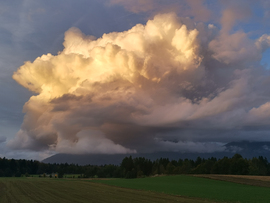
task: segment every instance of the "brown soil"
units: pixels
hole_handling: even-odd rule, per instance
[[[263,187],[270,187],[270,176],[260,176],[242,175],[215,175],[211,174],[211,175],[206,174],[204,175],[194,175],[192,176],[207,178],[216,180],[227,181],[242,184],[258,186]]]

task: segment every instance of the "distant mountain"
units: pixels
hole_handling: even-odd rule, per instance
[[[126,154],[114,154],[110,155],[106,154],[85,154],[81,155],[67,154],[57,154],[47,158],[42,161],[42,162],[47,163],[66,163],[70,164],[72,163],[80,165],[85,165],[89,164],[93,165],[97,165],[112,164],[119,165],[125,157],[130,156],[134,157],[132,158],[139,157],[144,157],[151,160],[155,160],[161,158],[167,158],[177,160],[181,158],[182,159],[188,158],[189,159],[195,159],[199,156],[206,158],[214,156],[215,157],[223,158],[223,152],[219,157],[219,153],[207,153],[203,154],[195,153],[190,153],[168,152],[155,152],[153,153],[148,153]],[[234,154],[227,152],[227,153],[230,157],[234,155]]]
[[[231,142],[225,145],[227,153],[228,152],[234,153],[238,153],[241,154],[243,157],[248,158],[249,158],[261,156],[267,157],[270,162],[270,142],[257,142],[243,141],[241,142]]]
[[[160,152],[148,153],[126,154],[114,154],[110,155],[106,154],[86,154],[82,155],[66,154],[57,154],[47,158],[41,162],[48,163],[65,163],[72,164],[70,163],[81,165],[89,165],[87,164],[95,165],[99,165],[112,164],[119,165],[123,159],[127,156],[132,156],[133,158],[138,157],[144,157],[151,160],[155,160],[161,158],[167,158],[176,160],[180,159],[191,159],[195,160],[199,156],[202,158],[211,158],[209,157],[223,158],[224,156],[231,157],[236,153],[240,154],[245,158],[249,158],[261,156],[266,157],[270,162],[270,142],[255,142],[244,141],[240,142],[232,142],[225,145],[226,149],[222,152],[206,153],[191,153],[169,152]]]
[[[234,147],[238,147],[242,149],[239,150],[250,150],[258,152],[266,152],[266,151],[270,152],[270,142],[253,142],[247,141],[244,141],[240,142],[231,142],[225,145],[228,148]]]

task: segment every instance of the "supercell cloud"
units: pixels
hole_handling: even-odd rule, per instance
[[[100,38],[84,35],[78,28],[71,28],[65,33],[64,48],[58,55],[47,54],[37,58],[32,62],[27,62],[14,73],[13,77],[19,84],[36,93],[24,106],[25,117],[21,129],[13,140],[8,143],[9,147],[16,149],[27,149],[39,151],[46,150],[67,153],[125,153],[148,152],[160,150],[167,151],[211,152],[224,150],[221,144],[232,140],[269,140],[267,133],[269,129],[270,117],[270,78],[269,71],[260,65],[262,54],[270,45],[270,37],[266,34],[257,39],[250,39],[244,31],[228,32],[234,24],[225,19],[220,30],[212,24],[194,23],[191,19],[178,17],[172,13],[157,15],[145,25],[139,24],[124,32],[116,32],[105,34]],[[225,13],[222,19],[231,17]],[[241,19],[241,14],[235,18]]]

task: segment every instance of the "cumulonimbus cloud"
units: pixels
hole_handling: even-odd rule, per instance
[[[14,73],[13,78],[21,85],[37,94],[29,99],[23,109],[26,114],[21,129],[13,140],[8,143],[10,147],[18,149],[47,150],[68,153],[134,153],[138,151],[151,151],[161,148],[166,150],[166,146],[173,146],[174,150],[182,151],[183,143],[190,143],[193,149],[197,142],[199,149],[205,150],[207,145],[200,142],[204,140],[209,141],[212,150],[216,150],[215,142],[225,141],[229,137],[215,132],[244,128],[248,125],[257,126],[256,118],[261,119],[270,115],[269,98],[269,92],[264,86],[269,80],[265,69],[258,64],[262,53],[269,45],[269,38],[267,34],[256,40],[250,40],[246,34],[239,32],[225,35],[213,25],[207,25],[200,23],[195,24],[190,20],[178,18],[174,13],[157,15],[145,25],[139,24],[127,31],[104,34],[101,38],[96,39],[92,36],[87,36],[75,27],[70,29],[65,33],[64,50],[57,55],[47,54],[37,58],[32,62],[27,62]],[[177,139],[180,144],[168,144],[164,140]],[[244,62],[249,58],[250,65]],[[233,42],[233,47],[227,44]],[[265,113],[261,116],[262,108]]]

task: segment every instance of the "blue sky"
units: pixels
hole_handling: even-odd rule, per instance
[[[262,76],[269,74],[266,69],[270,69],[270,38],[264,41],[265,51],[254,50],[255,42],[263,35],[270,35],[270,24],[269,1],[195,1],[156,1],[150,0],[143,2],[115,0],[69,1],[37,1],[25,0],[21,1],[1,1],[0,6],[0,94],[0,156],[4,156],[16,158],[31,158],[40,159],[54,153],[70,151],[69,145],[59,144],[55,141],[48,147],[40,141],[37,134],[31,134],[38,126],[29,126],[24,120],[24,115],[32,115],[33,111],[29,110],[22,111],[26,102],[31,103],[30,97],[41,94],[30,90],[17,83],[23,82],[22,77],[15,81],[11,76],[27,61],[33,62],[36,58],[48,53],[57,56],[65,49],[63,45],[65,34],[70,28],[76,27],[86,36],[102,37],[104,33],[119,32],[127,31],[137,24],[146,24],[149,19],[153,20],[156,15],[174,12],[181,22],[187,24],[188,30],[199,29],[198,45],[202,49],[196,53],[202,61],[199,67],[207,72],[215,69],[211,77],[205,76],[208,82],[212,81],[211,85],[201,79],[197,81],[200,73],[190,72],[188,76],[178,70],[179,78],[175,81],[186,79],[190,89],[186,88],[175,90],[173,84],[161,83],[163,87],[148,85],[160,92],[165,89],[164,97],[168,96],[168,104],[160,98],[160,103],[152,103],[149,112],[149,119],[153,121],[146,124],[141,123],[146,115],[135,121],[129,118],[130,114],[126,114],[123,106],[117,110],[123,113],[124,117],[112,119],[107,116],[100,118],[103,127],[93,126],[85,121],[89,116],[82,118],[91,129],[83,127],[74,136],[77,140],[95,137],[88,142],[97,141],[102,137],[101,142],[110,144],[102,146],[96,153],[108,153],[138,151],[154,151],[160,148],[166,150],[171,148],[175,150],[200,148],[203,152],[209,145],[215,150],[223,150],[213,143],[224,143],[235,140],[234,134],[238,135],[236,140],[255,140],[269,141],[268,116],[268,106],[269,97],[267,89],[268,80]],[[245,96],[235,96],[244,103],[243,108],[237,102],[229,105],[236,105],[231,109],[221,113],[195,117],[199,112],[208,107],[204,105],[202,97],[209,100],[221,98],[222,92],[228,90],[237,80],[235,74],[237,70],[241,81],[246,79],[255,84],[247,88],[245,95],[248,99],[239,99]],[[161,110],[161,106],[169,106],[165,112],[173,112],[172,106],[181,113],[180,104],[183,104],[184,98],[197,105],[189,108],[198,108],[197,113],[184,118],[175,116],[167,121],[155,121],[154,117],[165,110]],[[20,145],[16,142],[24,143],[18,137],[22,136],[17,134],[20,129],[24,130],[26,138],[32,139],[31,144]],[[199,28],[200,24],[207,26],[211,25],[215,26],[212,36],[205,34]],[[96,115],[102,115],[104,108],[110,113],[115,103],[127,105],[125,101],[116,101],[112,106],[99,106],[100,111]],[[230,39],[235,47],[235,55],[240,54],[235,60],[232,55],[226,55],[230,51],[226,44]],[[159,99],[147,86],[143,93],[149,96],[149,100]],[[161,64],[172,66],[172,61],[165,60],[153,66],[149,73]],[[244,33],[245,40],[232,37],[233,33]],[[61,129],[55,129],[58,139],[64,140]],[[129,139],[125,138],[128,126],[133,130]],[[140,103],[141,97],[137,91],[133,99]],[[128,106],[135,115],[138,110],[138,106]],[[234,118],[239,125],[232,125],[227,118]],[[168,140],[178,140],[178,145],[168,144]],[[250,71],[252,76],[243,76],[245,71]],[[242,123],[243,116],[249,118],[246,122]],[[117,41],[113,42],[125,50]],[[262,120],[266,121],[261,125],[257,124]],[[86,149],[85,153],[95,153]],[[257,81],[265,81],[260,85]],[[185,127],[184,123],[188,123],[189,127]],[[159,53],[154,51],[151,56]],[[209,128],[201,127],[208,124]],[[78,115],[73,112],[68,115]],[[215,119],[220,122],[214,124]],[[67,122],[65,117],[62,122]],[[209,48],[205,48],[205,42]],[[75,150],[74,153],[82,153]],[[108,151],[103,148],[112,149]],[[236,90],[237,86],[231,89]]]

